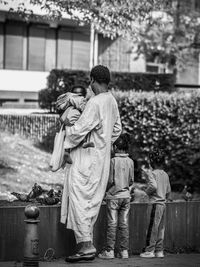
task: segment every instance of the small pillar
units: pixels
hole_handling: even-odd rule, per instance
[[[23,267],[39,267],[39,244],[38,227],[38,223],[41,221],[37,219],[39,215],[40,211],[38,207],[34,205],[27,205],[24,211],[26,218],[25,220],[24,220],[26,224],[25,229],[24,248],[24,258]]]

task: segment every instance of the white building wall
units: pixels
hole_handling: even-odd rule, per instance
[[[146,72],[146,62],[145,57],[146,56],[142,55],[137,56],[136,52],[133,51],[130,55],[130,72]]]
[[[0,91],[24,91],[37,92],[41,90],[42,89],[46,88],[47,82],[47,77],[49,74],[49,72],[28,71],[18,70],[4,70],[0,69]]]

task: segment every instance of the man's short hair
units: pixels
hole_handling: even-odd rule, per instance
[[[102,83],[104,83],[108,85],[110,81],[110,73],[109,69],[105,66],[101,65],[96,65],[98,66],[93,67],[90,73],[90,78],[97,82],[101,84]]]

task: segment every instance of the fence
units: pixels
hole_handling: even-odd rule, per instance
[[[165,242],[165,249],[170,252],[193,251],[200,251],[200,202],[173,202],[167,204]],[[60,206],[40,206],[40,217],[39,230],[40,256],[42,257],[47,249],[51,247],[55,250],[55,256],[60,257],[68,255],[73,252],[75,245],[75,241],[73,233],[71,230],[66,230],[65,226],[60,223]],[[9,260],[23,260],[23,255],[24,228],[25,226],[24,219],[24,207],[7,207],[0,207],[0,261]],[[130,239],[129,249],[131,254],[136,254],[142,251],[145,244],[146,233],[148,226],[151,209],[151,205],[146,203],[132,203],[131,206],[129,219]],[[99,216],[94,229],[94,242],[99,252],[105,244],[106,230],[106,210],[105,205],[102,205]]]
[[[57,115],[48,115],[44,114],[30,115],[9,115],[1,114],[0,117],[0,129],[4,131],[6,130],[14,134],[18,133],[23,136],[28,137],[32,139],[36,139],[42,142],[42,138],[47,135],[49,131],[54,132],[55,132],[59,124],[59,116]]]

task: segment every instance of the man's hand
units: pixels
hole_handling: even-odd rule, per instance
[[[70,158],[70,153],[66,150],[65,150],[63,159],[62,168],[64,169],[66,164],[69,163],[67,164],[72,164],[73,163],[71,157]]]

